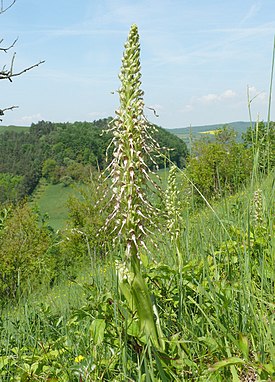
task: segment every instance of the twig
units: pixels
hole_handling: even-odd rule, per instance
[[[14,77],[18,76],[36,67],[45,62],[44,60],[37,63],[29,67],[28,67],[21,71],[16,73],[13,73],[13,66],[15,58],[15,52],[14,54],[11,62],[11,66],[9,71],[5,71],[3,67],[3,69],[4,70],[0,71],[0,80],[3,79],[8,79],[12,82],[11,78]]]
[[[7,53],[7,51],[14,47],[17,41],[18,41],[18,36],[14,41],[9,47],[5,48],[0,47],[0,51],[5,51],[3,52]],[[5,40],[3,39],[1,39],[0,42],[0,44]]]
[[[2,0],[1,0],[1,4],[0,13],[1,14],[5,12],[15,4],[16,0],[13,0],[13,1],[8,7],[4,8],[4,3],[3,5],[4,1]]]
[[[10,106],[12,107],[3,108],[5,109],[0,109],[0,116],[3,116],[5,112],[5,111],[10,110],[12,110],[19,107],[17,106]],[[1,119],[0,119],[1,122],[3,120]]]

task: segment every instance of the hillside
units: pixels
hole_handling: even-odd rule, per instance
[[[213,131],[218,130],[225,125],[226,125],[232,128],[236,131],[237,135],[237,140],[241,142],[241,137],[244,132],[250,127],[250,122],[240,121],[236,121],[238,122],[225,123],[209,125],[194,126],[188,127],[170,129],[166,129],[170,132],[174,134],[184,141],[186,144],[190,144],[190,139],[195,140],[201,137],[201,134],[209,132],[210,135]]]
[[[9,126],[0,125],[0,134],[6,131],[21,132],[28,132],[29,128],[29,126],[23,126],[7,125]]]
[[[110,118],[106,118],[91,122],[57,123],[43,121],[33,124],[29,128],[17,127],[3,127],[0,136],[0,202],[6,202],[9,194],[11,195],[10,187],[12,183],[13,195],[10,201],[22,199],[24,196],[31,195],[42,177],[55,184],[61,182],[68,184],[72,182],[83,180],[83,177],[89,176],[91,169],[103,169],[106,165],[106,151],[112,140],[112,134],[108,131]],[[187,146],[175,135],[157,125],[153,137],[159,145],[168,149],[171,161],[179,167],[183,167],[187,153]],[[164,167],[164,158],[158,157],[156,161],[160,168]],[[149,167],[154,164],[148,162]]]
[[[260,195],[265,204],[258,221],[255,220],[256,196],[260,193],[257,184],[232,197],[222,200],[214,205],[215,211],[205,208],[193,214],[182,212],[183,224],[179,231],[179,240],[177,246],[170,232],[157,233],[158,247],[152,249],[153,260],[147,262],[144,270],[150,295],[154,300],[159,313],[159,324],[163,332],[166,348],[164,355],[170,362],[161,361],[169,378],[157,380],[170,381],[196,381],[201,374],[201,381],[232,381],[231,374],[241,375],[248,365],[260,375],[261,381],[273,381],[275,373],[273,349],[274,345],[274,267],[272,261],[274,246],[274,184],[271,177],[261,182]],[[39,282],[46,280],[40,274],[33,272],[37,285],[27,300],[20,299],[17,305],[11,302],[1,312],[1,381],[8,382],[21,375],[31,377],[33,369],[40,380],[81,381],[89,370],[87,381],[103,381],[101,376],[106,374],[105,381],[124,381],[125,369],[133,380],[141,382],[134,367],[137,357],[145,357],[148,343],[140,334],[137,318],[118,291],[117,265],[120,254],[113,250],[107,256],[89,259],[88,246],[79,244],[81,236],[68,236],[68,230],[65,236],[58,236],[50,248],[50,256],[55,259],[60,280],[49,288],[40,289]],[[16,245],[19,236],[10,231],[15,223],[8,221],[5,239],[11,238],[12,247]],[[180,255],[184,255],[185,266],[179,270],[176,255],[180,248]],[[79,251],[87,248],[86,262],[79,265]],[[154,357],[147,363],[159,375],[155,360],[157,353],[154,349]],[[35,235],[31,236],[36,246],[44,239],[45,232],[36,231],[40,236],[39,242],[35,240]],[[120,350],[124,347],[127,352],[127,361]],[[24,236],[29,239],[30,227]],[[142,371],[144,376],[147,370],[144,366]],[[37,254],[37,246],[31,255]],[[227,351],[233,355],[228,359]],[[64,247],[64,253],[57,252]],[[129,326],[125,331],[125,321]],[[108,363],[111,358],[112,368]]]

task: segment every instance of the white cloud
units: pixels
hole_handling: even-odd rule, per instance
[[[200,102],[205,103],[211,103],[217,101],[219,99],[219,95],[217,94],[209,93],[211,94],[208,94],[198,98],[197,100]]]
[[[228,89],[223,92],[219,94],[211,93],[194,99],[196,103],[208,103],[206,104],[212,103],[216,103],[222,101],[226,99],[233,98],[237,95],[237,93],[230,89]]]
[[[40,121],[44,119],[40,113],[36,113],[36,114],[21,117],[20,122],[25,125],[25,124],[29,124],[34,123]]]
[[[234,90],[229,89],[225,91],[221,94],[221,98],[224,99],[229,98],[233,98],[237,95],[236,92],[232,91]]]
[[[209,106],[214,106],[215,108],[219,107],[220,108],[225,105],[232,107],[232,102],[238,100],[238,94],[230,88],[220,93],[211,93],[201,96],[193,96],[189,101],[180,111],[184,113],[189,113],[193,112],[194,113],[199,110],[201,111],[208,109],[210,110]]]

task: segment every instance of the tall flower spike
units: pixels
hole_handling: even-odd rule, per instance
[[[149,156],[151,160],[150,153],[158,148],[156,143],[152,137],[152,134],[155,128],[148,123],[143,113],[144,108],[143,95],[144,94],[140,87],[141,85],[140,47],[138,30],[136,25],[132,25],[125,47],[120,74],[121,86],[118,92],[120,100],[120,107],[116,112],[116,116],[112,122],[111,129],[113,133],[113,142],[114,148],[113,159],[109,167],[109,175],[112,180],[111,186],[115,203],[115,210],[110,216],[116,215],[116,222],[117,232],[120,238],[124,241],[126,249],[126,258],[139,257],[139,250],[142,245],[144,235],[149,229],[154,219],[155,209],[149,201],[146,194],[146,189],[151,178],[149,175],[150,171],[144,159]]]

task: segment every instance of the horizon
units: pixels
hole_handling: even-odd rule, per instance
[[[81,4],[59,0],[58,4],[52,0],[38,3],[33,0],[18,1],[6,12],[1,15],[3,46],[9,46],[19,36],[15,47],[6,54],[2,53],[2,60],[9,67],[13,53],[17,52],[13,71],[17,72],[42,60],[47,62],[14,79],[12,83],[2,80],[2,108],[18,105],[18,109],[5,112],[2,125],[28,126],[41,120],[56,122],[93,121],[113,114],[119,106],[119,99],[116,90],[119,86],[118,76],[125,42],[132,24],[137,24],[140,36],[142,85],[144,92],[145,114],[150,121],[167,129],[224,124],[228,121],[249,121],[247,92],[249,88],[253,120],[267,120],[275,26],[275,4],[273,0],[251,0],[224,2],[213,0],[201,1],[192,4],[185,0],[173,0],[172,4],[167,0],[108,0],[96,1],[82,0]],[[155,108],[158,118],[147,107]],[[271,111],[271,121],[275,113]]]
[[[222,123],[205,124],[199,125],[180,126],[178,127],[165,127],[158,125],[158,126],[168,130],[185,129],[203,127],[221,126],[234,124],[241,123],[248,124],[252,123],[253,124],[257,122],[255,121],[250,121],[246,120],[248,121],[234,121]],[[72,123],[72,124],[76,122],[87,122],[91,123],[96,122],[101,119],[105,119],[110,117],[101,117],[103,118],[99,118],[92,121],[84,121],[86,120],[80,121],[81,120],[73,121],[46,121],[44,122],[49,122],[55,124],[62,123]],[[3,127],[13,127],[28,128],[32,125],[31,124],[27,125],[18,125],[10,124],[8,125],[4,124],[0,124],[0,128]],[[35,124],[42,121],[38,121],[36,122],[32,122]],[[266,123],[266,120],[262,122]]]

